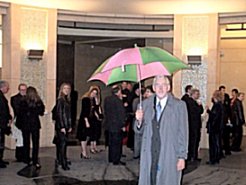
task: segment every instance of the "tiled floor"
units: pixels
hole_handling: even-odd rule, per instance
[[[79,146],[71,146],[68,150],[68,155],[72,162],[71,169],[70,171],[63,171],[61,168],[55,169],[54,161],[55,157],[55,148],[41,148],[40,153],[40,158],[42,167],[40,170],[36,170],[32,167],[26,168],[25,164],[14,162],[14,150],[6,150],[5,157],[11,164],[5,169],[0,169],[0,185],[30,185],[34,184],[43,185],[90,185],[136,185],[137,183],[139,166],[138,160],[132,160],[132,152],[126,148],[123,149],[127,157],[122,159],[128,164],[125,166],[114,166],[107,163],[107,151],[105,150],[100,153],[91,155],[92,159],[80,159],[80,150]],[[183,185],[246,185],[246,152],[233,153],[232,155],[223,159],[219,165],[211,166],[205,164],[208,158],[208,150],[201,150],[200,154],[202,158],[202,162],[190,165],[189,164],[183,179]],[[100,149],[105,149],[102,145]]]

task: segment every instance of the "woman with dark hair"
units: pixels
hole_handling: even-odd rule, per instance
[[[71,115],[71,111],[70,96],[71,88],[70,84],[66,83],[64,83],[60,86],[59,95],[56,104],[56,115],[55,126],[57,141],[56,140],[57,150],[57,159],[57,163],[62,165],[63,170],[67,170],[71,169],[68,166],[66,154],[67,148],[68,132],[69,134],[72,130]]]
[[[20,104],[19,116],[21,121],[21,128],[23,136],[24,152],[25,164],[26,162],[29,166],[30,164],[30,136],[32,139],[32,164],[37,168],[41,168],[41,166],[38,161],[39,146],[40,130],[41,126],[40,122],[39,117],[44,115],[45,107],[42,101],[35,88],[31,86],[27,88],[26,97]]]
[[[223,103],[222,105],[223,99],[223,94],[218,90],[216,90],[213,94],[212,100],[213,104],[211,111],[206,105],[207,114],[208,112],[209,118],[207,124],[207,132],[209,135],[209,162],[208,160],[207,164],[215,165],[213,164],[219,163],[221,156],[221,132],[223,125],[223,114],[224,116],[223,107]]]
[[[87,149],[86,149],[88,138],[90,138],[90,152],[94,154],[95,153],[97,153],[96,143],[97,135],[96,123],[97,119],[96,114],[96,98],[99,92],[98,87],[96,86],[91,86],[88,92],[85,93],[82,97],[82,101],[81,112],[78,126],[77,131],[77,137],[81,144],[81,158],[88,159],[90,158],[87,153]]]

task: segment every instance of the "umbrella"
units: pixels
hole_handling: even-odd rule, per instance
[[[178,70],[188,68],[188,66],[180,60],[172,55],[166,51],[159,48],[153,47],[146,47],[142,48],[136,47],[135,48],[125,49],[120,51],[102,63],[92,75],[88,81],[95,80],[99,80],[106,84],[106,85],[110,85],[114,83],[122,81],[127,81],[138,82],[141,89],[140,81],[157,75],[170,75]],[[140,95],[140,107],[141,105],[142,98]]]
[[[172,65],[172,70],[167,70],[169,69],[165,67],[165,62],[151,62],[153,63],[145,64],[146,65],[141,64],[137,65],[131,64],[120,67],[117,67],[113,69],[102,72],[101,67],[98,68],[93,74],[88,81],[95,80],[99,80],[103,82],[104,84],[109,85],[122,81],[140,82],[142,80],[158,75],[165,75],[170,76],[174,71]],[[185,64],[181,64],[183,65],[182,67],[179,63],[179,69],[183,68],[187,68]]]
[[[172,64],[172,65],[169,65],[169,70],[171,70],[171,73],[177,69],[175,65],[174,66],[173,63],[182,63],[182,61],[163,49],[156,47],[137,47],[136,44],[134,48],[130,48],[124,49],[118,52],[111,57],[106,60],[107,62],[102,65],[103,69],[100,71],[102,72],[118,67],[130,64],[147,64],[153,62],[167,62],[167,63],[171,62]]]

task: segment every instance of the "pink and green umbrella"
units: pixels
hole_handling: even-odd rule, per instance
[[[179,66],[179,65],[173,63],[181,63],[181,67],[183,63],[180,59],[179,59],[171,54],[165,50],[161,49],[157,47],[138,47],[136,46],[133,48],[124,49],[118,52],[111,57],[106,60],[107,62],[100,66],[102,68],[101,71],[102,72],[118,67],[123,66],[130,64],[138,64],[138,65],[142,64],[146,64],[154,62],[165,62],[167,66],[168,64],[168,69],[171,73],[175,71],[176,71]]]
[[[176,69],[183,69],[187,68],[187,65],[183,63],[175,63],[171,65],[170,62],[154,62],[143,65],[143,64],[136,65],[132,64],[125,65],[120,67],[116,67],[110,70],[104,71],[103,73],[103,67],[105,64],[104,62],[93,74],[90,78],[89,81],[94,80],[98,80],[103,82],[104,84],[109,85],[119,82],[124,81],[139,82],[142,80],[153,77],[154,76],[160,75],[164,75],[169,76],[176,71],[174,67],[175,65]],[[170,68],[168,67],[171,66]]]
[[[122,81],[140,82],[142,80],[158,75],[166,75],[168,76],[179,70],[188,68],[187,64],[183,63],[181,60],[164,50],[156,47],[136,47],[122,50],[118,52],[100,65],[90,78],[89,81],[94,80],[99,80],[108,85]]]
[[[92,75],[88,81],[97,80],[101,81],[107,85],[110,85],[119,82],[124,81],[139,82],[140,87],[141,89],[141,85],[140,81],[145,79],[159,75],[166,75],[168,76],[181,69],[187,69],[188,65],[182,62],[181,60],[164,50],[156,47],[134,47],[136,48],[125,49],[118,52],[114,55],[101,64],[97,69]],[[142,98],[140,94],[140,108],[141,106]]]

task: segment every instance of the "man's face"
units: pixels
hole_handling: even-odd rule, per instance
[[[244,94],[240,94],[241,95],[237,98],[241,101],[244,101]]]
[[[220,90],[224,96],[225,92],[225,88],[221,88],[221,90]]]
[[[237,97],[237,93],[234,91],[233,90],[231,94],[233,98],[236,98]]]
[[[196,91],[195,93],[194,91],[194,94],[192,96],[194,100],[198,100],[200,96],[200,93]]]
[[[9,89],[9,84],[7,82],[1,89],[2,93],[4,94],[8,93]]]
[[[170,85],[167,79],[165,78],[157,78],[154,84],[153,85],[153,89],[159,99],[163,99],[166,96],[170,89]]]
[[[25,85],[21,85],[19,89],[20,94],[23,96],[27,95],[26,94],[27,88]]]
[[[126,83],[128,82],[122,82],[121,87],[123,88],[121,89],[126,89],[128,84]]]

